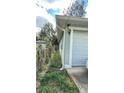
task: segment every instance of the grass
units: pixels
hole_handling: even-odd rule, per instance
[[[66,71],[66,70],[59,71],[61,70],[59,70],[62,65],[61,63],[61,59],[59,53],[60,52],[55,52],[51,57],[50,64],[47,71],[43,77],[39,79],[41,80],[40,81],[41,85],[39,89],[39,93],[79,93],[77,88],[73,82],[69,77]]]

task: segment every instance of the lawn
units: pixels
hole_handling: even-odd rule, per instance
[[[61,62],[61,58],[60,57],[59,52],[54,52],[56,53],[53,53],[50,59],[50,61],[47,68],[48,68],[44,75],[39,74],[39,78],[38,76],[40,83],[39,92],[37,93],[79,93],[77,88],[73,82],[68,75],[67,71],[64,69],[65,70],[60,70],[61,66],[62,66]]]

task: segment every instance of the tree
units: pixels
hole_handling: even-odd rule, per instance
[[[58,40],[57,39],[56,32],[53,28],[53,25],[52,24],[48,22],[48,23],[45,24],[41,30],[39,34],[40,41],[41,40],[45,40],[43,41],[51,42],[52,45],[58,45]],[[36,38],[38,38],[37,36]]]
[[[70,16],[79,16],[80,17],[85,16],[86,12],[86,10],[85,12],[88,2],[88,0],[74,0],[76,1],[72,2],[72,5],[68,7],[68,9],[63,11],[65,15]]]
[[[46,36],[50,39],[48,40],[52,40],[55,36],[55,32],[56,33],[54,29],[53,30],[53,25],[52,24],[48,22],[48,23],[45,24],[41,30],[41,34],[47,35]]]

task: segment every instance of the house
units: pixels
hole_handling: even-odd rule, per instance
[[[77,66],[87,66],[88,58],[88,18],[75,17],[69,16],[64,16],[56,15],[56,24],[57,36],[59,44],[59,49],[62,61],[63,68],[69,68]]]
[[[40,41],[36,41],[36,46],[38,46],[36,47],[41,46],[42,50],[46,49],[46,41],[44,41],[38,40]]]

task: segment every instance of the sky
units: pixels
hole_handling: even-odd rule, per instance
[[[54,29],[55,27],[55,16],[56,14],[61,15],[63,15],[64,8],[65,9],[69,8],[67,7],[69,6],[73,3],[71,2],[75,0],[36,0],[36,4],[39,4],[37,5],[36,6],[36,17],[37,15],[39,19],[40,17],[38,16],[40,16],[46,20],[47,20],[46,23],[48,21],[53,24]],[[37,27],[38,31],[41,29]],[[37,24],[40,22],[35,23]],[[88,0],[83,0],[86,1]],[[41,20],[40,18],[39,20]]]

